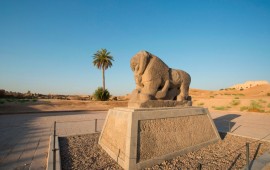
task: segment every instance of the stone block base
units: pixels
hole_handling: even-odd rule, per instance
[[[110,109],[107,116],[99,139],[99,143],[104,150],[125,169],[139,169],[151,166],[162,162],[167,159],[170,159],[182,154],[199,149],[217,141],[220,139],[218,132],[207,109],[196,107],[190,107],[178,108],[173,107],[169,108],[119,108]]]
[[[145,102],[135,101],[129,101],[128,106],[130,108],[150,108],[167,107],[181,107],[192,106],[192,101],[188,100],[179,101],[169,100],[150,100]]]

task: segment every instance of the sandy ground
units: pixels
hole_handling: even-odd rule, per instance
[[[41,100],[35,101],[35,102],[31,100],[27,102],[5,102],[4,104],[0,104],[0,114],[17,113],[43,112],[62,111],[69,111],[88,110],[97,110],[95,111],[103,110],[107,110],[111,108],[118,107],[127,107],[127,101],[104,101],[106,102],[98,101],[89,101],[69,100],[68,100],[46,99],[48,100]]]
[[[230,89],[224,90],[212,91],[195,89],[191,89],[190,92],[191,97],[192,95],[193,106],[199,106],[207,108],[211,111],[221,110],[223,111],[227,111],[258,112],[263,112],[270,113],[270,85],[261,85],[249,89],[240,91],[241,90],[228,90]]]
[[[190,95],[192,96],[193,106],[199,106],[207,108],[211,111],[224,111],[259,112],[263,112],[270,113],[270,85],[261,85],[245,90],[232,90],[232,89],[212,91],[207,90],[193,89],[190,90]],[[13,102],[8,101],[4,101],[4,103],[0,103],[0,114],[13,113],[36,112],[58,111],[81,110],[107,110],[114,107],[127,107],[128,101],[108,101],[104,102],[100,101],[90,101],[68,100],[63,100],[52,99],[48,100],[41,100],[35,101],[31,100],[26,102],[13,101]]]

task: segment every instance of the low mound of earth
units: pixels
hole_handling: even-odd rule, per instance
[[[176,157],[173,159],[165,161],[159,164],[145,169],[151,170],[168,169],[197,169],[199,164],[202,164],[202,169],[240,169],[245,167],[246,163],[246,147],[245,149],[246,142],[250,142],[250,162],[255,159],[256,159],[266,151],[270,149],[270,142],[257,141],[252,139],[240,137],[232,135],[220,133],[222,140],[216,143],[200,149],[196,151]],[[97,133],[95,134],[91,134],[74,136],[64,137],[59,138],[61,161],[61,165],[63,170],[74,169],[122,169],[115,161],[111,159],[107,153],[98,145],[99,134]]]
[[[210,111],[217,110],[233,111],[254,112],[265,112],[269,113],[270,111],[270,85],[268,84],[264,84],[266,85],[261,85],[250,88],[245,90],[227,89],[217,91],[213,91],[196,89],[191,89],[190,92],[191,97],[192,95],[193,106],[197,106],[204,107],[208,108]]]
[[[270,88],[270,84],[264,84],[266,85],[261,85],[257,86],[244,90],[229,89],[225,89],[214,91],[209,90],[193,89],[190,90],[190,95],[193,97],[208,97],[212,95],[216,96],[219,95],[238,95],[244,97],[250,98],[257,97],[264,97],[268,96],[268,93],[270,94]],[[269,98],[270,96],[269,94]]]
[[[233,88],[238,90],[245,89],[246,89],[260,85],[270,84],[268,83],[270,82],[263,80],[259,81],[246,81],[245,83],[239,84],[234,85],[229,88]]]

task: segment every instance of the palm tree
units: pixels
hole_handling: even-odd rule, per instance
[[[110,55],[110,51],[109,53],[106,49],[103,49],[99,50],[94,54],[93,59],[93,65],[97,67],[98,69],[102,69],[103,85],[103,92],[105,89],[105,70],[112,66],[112,61],[114,61],[113,56]]]

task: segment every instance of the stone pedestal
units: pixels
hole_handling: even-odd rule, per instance
[[[150,100],[145,102],[135,101],[129,101],[128,106],[130,108],[151,108],[168,107],[183,107],[192,106],[192,102],[191,99],[189,100],[178,101],[172,100]]]
[[[190,107],[176,108],[172,107],[170,108],[118,108],[110,109],[106,118],[99,140],[100,146],[120,165],[125,169],[139,169],[151,166],[185,153],[196,150],[218,141],[220,138],[216,128],[207,109],[198,107]]]

